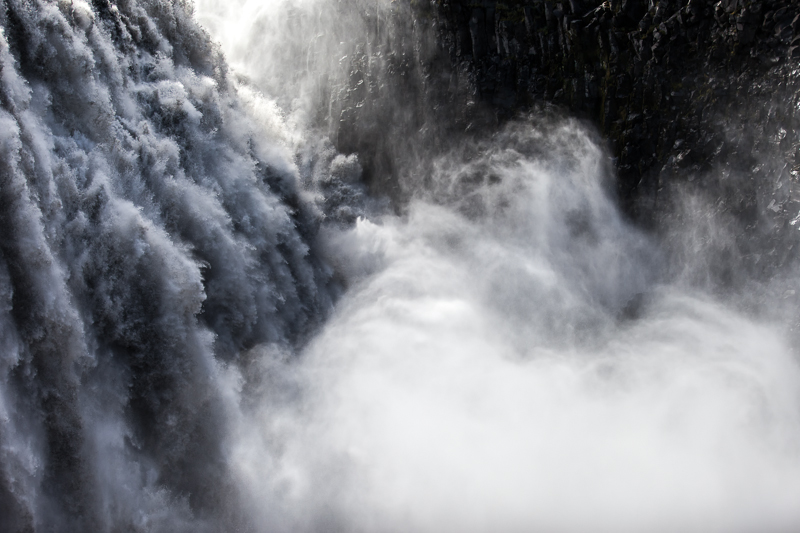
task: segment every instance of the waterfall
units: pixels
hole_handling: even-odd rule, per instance
[[[181,2],[4,2],[0,56],[2,63],[2,260],[2,485],[3,530],[111,531],[120,529],[178,531],[219,530],[236,517],[236,484],[227,471],[231,404],[221,383],[227,367],[255,346],[290,346],[302,340],[329,311],[335,289],[330,270],[319,258],[314,241],[318,215],[302,190],[274,108],[254,95],[238,95],[218,51]]]
[[[311,532],[563,531],[568,532],[784,532],[800,528],[800,371],[796,264],[780,264],[761,277],[738,263],[739,226],[696,190],[675,190],[668,212],[654,232],[637,227],[620,210],[608,153],[591,127],[554,109],[540,109],[503,123],[475,101],[463,106],[451,94],[469,95],[457,73],[442,71],[433,30],[413,17],[407,2],[302,0],[119,0],[3,0],[0,23],[0,531]]]

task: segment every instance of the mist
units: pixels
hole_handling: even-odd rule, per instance
[[[676,187],[649,229],[640,228],[621,211],[609,149],[591,125],[548,107],[502,122],[467,94],[468,106],[453,96],[461,83],[438,72],[429,29],[408,18],[403,2],[299,0],[217,2],[6,0],[0,21],[0,529],[7,531],[487,532],[618,533],[782,533],[800,529],[800,367],[796,263],[781,264],[758,275],[740,258],[747,246],[737,221],[716,210],[713,191]]]
[[[323,253],[348,288],[327,324],[290,364],[269,368],[291,383],[273,384],[273,390],[288,388],[297,394],[290,403],[266,395],[255,411],[263,426],[260,436],[242,440],[242,471],[258,506],[279,494],[279,513],[294,531],[399,531],[710,532],[791,531],[800,525],[800,369],[791,330],[797,308],[784,290],[795,285],[796,271],[790,268],[779,280],[751,281],[731,259],[733,224],[716,215],[702,196],[677,192],[665,232],[655,235],[638,230],[620,213],[613,191],[614,176],[602,146],[587,125],[555,115],[536,114],[513,122],[494,135],[463,141],[431,158],[426,177],[409,177],[418,186],[402,215],[374,211],[348,228],[323,229]],[[263,28],[303,10],[335,18],[298,17],[307,23],[358,29],[362,15],[337,12],[327,3],[244,3],[226,14],[218,4],[198,2],[198,13],[250,84],[277,91],[264,58],[291,46],[292,36],[278,33],[259,41]],[[304,46],[294,87],[312,86],[321,71],[305,70],[309,54],[329,80],[339,59],[330,49],[327,58],[315,42]],[[714,273],[722,267],[735,272],[733,285],[720,285]],[[273,443],[268,462],[253,451],[256,441]],[[285,54],[267,64],[286,64]],[[292,112],[303,107],[295,98]]]
[[[406,216],[359,220],[354,228],[329,238],[331,262],[344,272],[350,287],[333,316],[292,367],[303,392],[301,406],[290,411],[288,429],[277,431],[281,444],[277,469],[297,514],[313,517],[307,530],[406,531],[789,531],[799,522],[800,457],[794,444],[800,436],[800,371],[790,337],[772,321],[746,313],[670,275],[659,245],[623,221],[605,187],[603,154],[577,124],[566,122],[542,131],[532,124],[516,124],[467,161],[443,157],[439,179],[448,188],[479,167],[495,178],[472,188],[469,202],[414,201]],[[549,156],[525,157],[525,146],[541,145]],[[256,458],[242,467],[247,473],[264,467]]]

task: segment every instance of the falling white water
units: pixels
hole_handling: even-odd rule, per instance
[[[630,225],[616,207],[606,155],[580,123],[536,116],[433,156],[405,212],[396,216],[365,197],[357,155],[337,154],[323,127],[348,73],[342,60],[364,32],[380,32],[384,19],[361,15],[384,2],[197,0],[195,16],[221,43],[230,72],[180,2],[6,0],[0,18],[0,496],[0,531],[506,532],[623,533],[791,532],[800,527],[800,369],[794,338],[796,270],[760,285],[758,296],[747,284],[716,292],[700,282],[727,234],[699,200],[685,203],[687,225],[671,228],[664,243]]]

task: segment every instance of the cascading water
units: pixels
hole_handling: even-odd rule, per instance
[[[796,267],[789,265],[767,280],[714,274],[731,249],[730,231],[702,199],[687,195],[659,240],[633,227],[616,208],[606,156],[590,131],[576,121],[538,113],[488,133],[447,139],[449,110],[436,92],[443,82],[409,66],[427,53],[425,30],[403,23],[400,2],[197,2],[197,11],[179,1],[5,0],[0,15],[0,531],[323,531],[786,532],[800,528],[800,369],[796,344]],[[418,91],[404,103],[397,82]],[[196,21],[222,41],[223,55]]]
[[[316,215],[296,185],[296,170],[279,138],[284,130],[269,128],[276,111],[257,98],[235,93],[218,53],[181,3],[4,2],[2,13],[2,177],[1,196],[2,356],[2,529],[8,531],[200,530],[207,523],[212,531],[232,527],[237,489],[227,467],[228,403],[219,379],[226,364],[256,345],[289,345],[305,336],[331,307],[330,273],[313,250]]]

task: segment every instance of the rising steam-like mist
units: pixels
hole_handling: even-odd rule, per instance
[[[700,196],[680,195],[656,236],[637,229],[618,211],[608,157],[592,132],[577,120],[538,113],[485,133],[428,141],[448,128],[428,90],[437,81],[412,65],[423,57],[424,28],[399,28],[402,2],[299,0],[175,1],[4,0],[0,44],[0,531],[310,532],[784,533],[800,529],[800,371],[796,332],[796,264],[767,279],[752,279],[735,264],[734,233]],[[419,90],[410,103],[390,80],[400,79]]]
[[[429,186],[416,192],[405,216],[360,219],[352,230],[325,233],[328,258],[350,287],[330,321],[290,368],[304,399],[276,414],[268,402],[261,407],[265,431],[282,444],[268,463],[251,454],[239,467],[271,485],[280,478],[291,510],[309,530],[376,531],[788,531],[800,525],[800,371],[797,354],[783,325],[713,296],[706,279],[727,231],[712,217],[689,215],[665,248],[628,225],[613,204],[602,151],[577,123],[539,118],[510,126],[494,137],[435,157]],[[227,17],[217,6],[215,23],[228,56],[254,81],[268,77],[253,58],[275,52],[254,42],[245,20],[255,27],[286,18],[284,9],[334,13],[330,5],[245,2]],[[706,205],[686,198],[684,209],[691,212]],[[354,28],[362,18],[350,14],[341,23]],[[264,483],[253,479],[252,494],[263,494]],[[304,53],[324,58],[313,44]]]
[[[263,494],[260,480],[281,479],[293,512],[309,517],[308,530],[377,531],[531,531],[610,532],[789,531],[798,524],[800,479],[800,375],[794,350],[781,328],[743,314],[679,282],[666,282],[657,265],[666,260],[651,242],[621,219],[603,185],[602,153],[573,122],[542,130],[529,124],[517,124],[477,150],[467,162],[453,155],[441,159],[439,181],[448,192],[477,171],[494,178],[472,186],[469,196],[439,205],[423,200],[412,203],[407,217],[359,221],[354,229],[329,237],[330,257],[352,286],[321,334],[309,345],[292,371],[304,392],[302,404],[276,414],[264,405],[264,431],[281,442],[277,466],[251,454],[240,466],[245,473],[268,472],[255,478],[252,493]],[[531,158],[528,147],[548,153]]]

